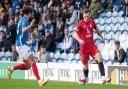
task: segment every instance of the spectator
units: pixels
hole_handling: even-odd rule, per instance
[[[48,6],[46,4],[43,8],[42,14],[41,15],[41,19],[40,23],[43,23],[41,22],[45,21],[45,19],[49,14]]]
[[[0,13],[2,16],[3,20],[2,25],[6,27],[7,27],[8,23],[9,15],[7,11],[8,10],[4,10]],[[5,29],[5,31],[6,31],[6,30]]]
[[[38,49],[37,43],[38,45],[38,43],[36,34],[33,32],[31,34],[31,38],[28,42],[28,45],[30,45],[31,50],[30,50],[33,55],[34,56]]]
[[[17,51],[16,52],[16,47],[14,43],[11,48],[12,52],[11,61],[17,61],[19,59],[19,55]]]
[[[55,37],[55,42],[58,43],[62,42],[62,41],[64,37],[64,24],[61,18],[57,20],[56,24]]]
[[[114,11],[117,11],[118,12],[122,10],[122,0],[113,0],[114,4]]]
[[[18,6],[20,5],[16,6],[15,15],[19,16],[20,14],[20,6]]]
[[[115,48],[114,59],[113,61],[112,59],[112,64],[115,62],[119,62],[120,63],[124,62],[125,56],[126,53],[125,53],[124,49],[120,47],[120,43],[121,42],[117,41],[115,43],[116,50]]]
[[[75,8],[72,6],[71,5],[71,10],[70,11],[72,15],[70,19],[67,23],[69,26],[68,28],[70,33],[73,32],[74,27],[77,25],[79,19],[78,16],[79,12],[73,9]]]
[[[73,38],[72,37],[69,33],[69,29],[65,28],[64,32],[65,36],[63,40],[63,45],[61,51],[62,52],[64,52],[69,53],[73,42]]]
[[[80,10],[80,6],[81,8],[83,4],[83,0],[75,0],[74,5],[74,9],[76,10]]]
[[[48,29],[46,30],[49,30],[52,35],[54,35],[54,25],[51,19],[51,17],[48,17],[48,27],[47,25]]]
[[[54,38],[52,34],[51,35],[49,30],[45,30],[45,37],[43,38],[44,39],[39,42],[39,48],[40,46],[40,45],[44,45],[46,49],[47,52],[54,52],[55,48],[55,43]]]
[[[17,36],[16,27],[14,20],[15,19],[10,19],[8,23],[8,33],[9,31],[11,35],[10,38],[12,40],[12,44],[15,44],[16,36]]]
[[[6,35],[4,39],[3,38],[4,42],[4,47],[5,51],[11,51],[12,39],[10,39],[11,34],[9,33],[11,32],[6,32],[6,34],[4,35]]]
[[[71,52],[74,53],[78,53],[79,51],[79,44],[77,40],[73,38],[73,43],[71,49],[70,53]]]
[[[49,15],[51,18],[51,20],[55,21],[55,17],[56,19],[55,15],[54,6],[52,4],[49,9],[50,14],[49,12],[50,15]]]
[[[100,2],[97,0],[92,0],[90,7],[89,6],[90,14],[91,18],[96,19],[94,18],[98,18],[99,14],[103,11],[103,7],[102,7]]]
[[[113,1],[114,0],[108,0],[108,5],[107,10],[112,12],[114,7],[114,5],[112,4],[114,4]]]
[[[4,9],[1,3],[0,4],[0,13],[3,12]]]
[[[99,0],[101,4],[104,9],[107,9],[108,5],[108,0]]]
[[[123,8],[124,10],[124,16],[128,17],[128,0],[124,0]]]
[[[51,61],[50,55],[46,50],[44,45],[41,45],[40,48],[39,54],[39,58],[38,58],[40,63],[47,63]]]
[[[4,39],[3,41],[4,36],[4,32],[2,31],[0,31],[0,51],[4,51]]]
[[[10,6],[11,8],[11,0],[2,0],[2,3],[5,9],[8,10],[9,8]]]
[[[65,19],[66,19],[64,14],[58,5],[57,7],[56,5],[55,10],[55,14],[56,18],[61,17],[62,17],[62,21],[66,22],[65,21]]]

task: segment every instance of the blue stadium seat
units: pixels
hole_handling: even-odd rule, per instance
[[[56,45],[56,49],[61,49],[63,45],[63,43],[60,43]]]
[[[106,15],[106,13],[104,12],[100,14],[100,17],[104,18]]]
[[[79,61],[81,57],[80,58],[80,53],[76,53],[74,56],[74,59],[77,61]]]
[[[62,63],[64,62],[60,59],[58,59],[57,58],[56,63]]]
[[[127,17],[123,20],[126,20],[124,22],[128,23],[128,17]]]
[[[112,38],[108,40],[108,43],[113,44],[115,43],[115,40],[116,39]]]
[[[60,56],[61,60],[66,61],[67,61],[67,53],[62,53]]]
[[[0,61],[6,61],[6,59],[5,52],[1,51],[3,52],[0,52]]]
[[[123,17],[119,17],[117,18],[119,23],[122,24],[125,22],[124,18]]]
[[[105,43],[108,43],[108,39],[106,37],[105,39]]]
[[[125,30],[121,31],[121,35],[122,34],[128,35],[128,30]]]
[[[112,23],[115,24],[119,21],[118,20],[116,17],[112,17],[110,18]]]
[[[118,14],[118,16],[122,17],[124,13],[124,11],[119,11]]]
[[[126,22],[125,22],[121,25],[126,29],[128,27],[128,23]]]
[[[50,52],[50,56],[53,61],[54,56],[54,52]]]
[[[101,40],[98,38],[95,39],[95,44],[97,45],[101,43]]]
[[[121,31],[120,30],[116,30],[115,32],[114,30],[114,34],[118,35],[117,36],[121,35]]]
[[[113,36],[110,34],[106,34],[105,37],[107,39],[109,39]]]
[[[99,24],[99,23],[98,19],[95,19],[95,23],[98,24]]]
[[[112,12],[108,11],[110,12],[106,12],[106,15],[109,19],[112,15]]]
[[[106,30],[102,30],[101,33],[105,35],[107,34],[107,31]]]
[[[116,11],[112,13],[113,18],[114,17],[118,16],[118,13]]]
[[[54,55],[53,61],[56,62],[60,59],[61,55],[59,52],[56,52]]]
[[[11,55],[10,51],[6,51],[8,52],[5,52],[6,61],[11,61]]]
[[[72,61],[74,58],[74,53],[68,53],[67,56],[68,61]]]
[[[121,31],[125,30],[125,28],[122,24],[119,29]]]
[[[108,31],[108,34],[114,34],[114,32],[115,31],[112,30]]]
[[[111,27],[112,24],[105,24],[104,26],[104,30],[108,31],[107,32],[113,29]]]
[[[113,23],[112,22],[111,18],[107,18],[105,21],[106,25],[107,24]]]
[[[101,18],[100,17],[98,21],[100,25],[104,25],[105,23],[105,19]]]

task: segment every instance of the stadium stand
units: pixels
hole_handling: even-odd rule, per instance
[[[65,30],[63,29],[68,28],[71,35],[73,34],[73,31],[75,26],[82,17],[81,13],[84,7],[87,6],[91,6],[86,3],[91,3],[90,0],[57,0],[48,0],[44,4],[43,0],[5,0],[1,0],[0,5],[0,61],[12,61],[11,57],[12,53],[11,46],[13,43],[14,45],[16,34],[13,33],[16,32],[16,26],[19,19],[22,15],[22,10],[26,5],[31,6],[33,7],[34,11],[34,17],[32,18],[36,18],[38,24],[34,27],[38,29],[35,33],[38,35],[38,42],[45,39],[44,34],[45,30],[50,30],[51,34],[56,38],[56,36],[58,36],[60,41],[56,40],[55,41],[56,45],[56,49],[52,51],[54,51],[55,52],[50,52],[51,60],[52,58],[53,62],[60,63],[66,62],[73,63],[80,63],[80,54],[78,53],[71,53],[73,52],[65,53],[61,53],[60,48],[61,50],[62,45],[62,41],[64,37],[63,35]],[[104,9],[100,14],[98,18],[95,18],[95,23],[96,21],[97,26],[102,32],[103,35],[105,39],[105,43],[102,43],[101,39],[95,34],[94,35],[95,42],[99,49],[100,49],[104,59],[105,64],[106,63],[111,59],[113,59],[114,55],[114,48],[115,50],[114,44],[115,40],[119,40],[121,43],[121,47],[125,48],[126,53],[128,53],[127,49],[128,47],[128,19],[128,12],[126,12],[126,8],[118,6],[117,4],[118,0],[115,0],[111,3],[113,3],[112,9],[110,9],[108,5],[108,7],[103,7]],[[7,33],[11,33],[10,34],[9,36],[11,41],[12,39],[12,43],[10,43],[10,47],[7,47],[8,43],[5,42]],[[60,34],[62,33],[61,37],[59,37],[59,36],[54,33],[57,32]],[[80,5],[77,5],[74,3],[78,1],[80,1]],[[35,59],[38,60],[38,55],[35,55]],[[125,60],[124,62],[127,62],[128,56],[127,58],[127,54]],[[92,58],[90,58],[90,63],[93,63]],[[100,3],[102,0],[96,1]],[[61,24],[57,23],[61,21]],[[38,45],[38,49],[39,47],[41,45]],[[123,3],[122,3],[122,4],[126,5]],[[75,23],[70,23],[73,22]]]

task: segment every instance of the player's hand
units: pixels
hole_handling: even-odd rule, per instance
[[[80,45],[84,45],[82,44],[86,43],[82,40],[80,40],[79,43]]]
[[[34,26],[36,20],[34,19],[33,19],[30,24],[32,26]]]

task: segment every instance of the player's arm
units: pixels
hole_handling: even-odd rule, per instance
[[[84,43],[84,41],[80,38],[78,33],[75,31],[74,32],[74,37],[79,43],[79,44],[83,45]]]
[[[24,28],[23,29],[23,33],[24,33],[31,29],[34,25],[36,20],[34,19],[33,19],[29,26],[28,26]]]
[[[102,41],[104,41],[104,39],[101,32],[97,27],[95,30],[97,34],[97,35],[101,37]]]

